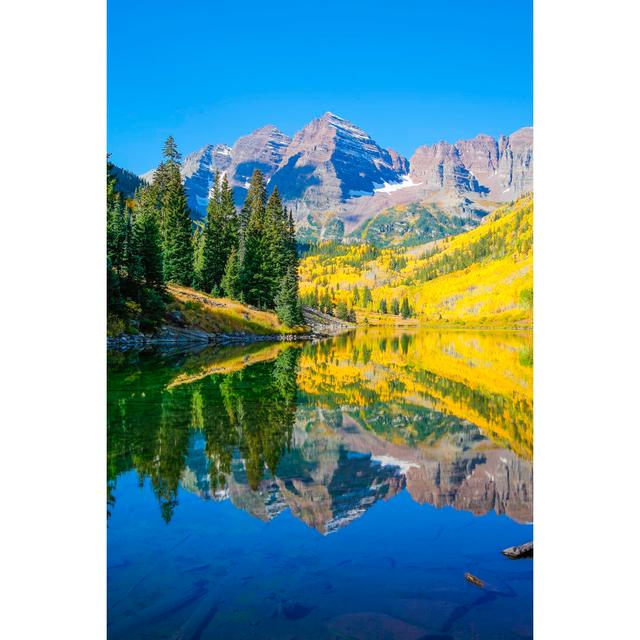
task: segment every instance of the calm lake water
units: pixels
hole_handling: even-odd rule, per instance
[[[312,344],[263,344],[185,352],[109,353],[108,386],[108,634],[110,639],[350,639],[433,640],[477,638],[492,640],[532,637],[532,560],[508,560],[499,551],[533,539],[532,408],[532,339],[529,333],[460,332],[376,330],[370,329]],[[464,580],[465,571],[486,581],[484,590]]]

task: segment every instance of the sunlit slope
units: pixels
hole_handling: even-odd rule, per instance
[[[363,423],[367,423],[366,412],[376,413],[382,404],[389,411],[388,432],[380,434],[395,441],[401,433],[397,428],[397,416],[407,411],[409,407],[428,407],[470,422],[481,428],[488,437],[526,457],[532,455],[532,370],[530,360],[532,338],[530,333],[443,332],[433,331],[409,332],[400,336],[383,329],[369,331],[367,335],[347,336],[322,344],[305,346],[301,355],[298,382],[300,389],[310,397],[315,397],[320,405],[338,402],[353,407]]]
[[[470,326],[528,327],[532,325],[533,261],[533,197],[528,195],[495,211],[476,229],[439,241],[426,250],[396,248],[380,249],[367,245],[337,247],[326,245],[304,258],[301,265],[302,295],[317,291],[320,297],[327,291],[337,305],[340,300],[355,309],[359,322],[365,319],[372,324],[397,324],[402,321],[399,315],[378,313],[383,298],[390,310],[392,301],[407,297],[414,315],[413,322]],[[366,302],[362,294],[365,287],[371,291],[371,302]]]
[[[187,323],[211,333],[240,332],[259,335],[300,333],[304,331],[304,327],[289,328],[281,323],[274,312],[261,310],[228,298],[219,298],[181,285],[169,284],[168,289],[171,299],[167,309],[171,311],[179,311],[185,318]]]

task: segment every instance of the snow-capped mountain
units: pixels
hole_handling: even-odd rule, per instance
[[[473,226],[501,202],[507,202],[532,189],[533,173],[533,128],[527,127],[497,139],[483,134],[451,144],[447,142],[419,146],[409,161],[392,149],[384,149],[367,133],[352,123],[328,111],[304,127],[290,138],[273,125],[266,125],[237,140],[231,147],[223,144],[209,144],[183,158],[182,172],[194,217],[204,218],[215,171],[224,173],[234,189],[237,205],[242,204],[252,172],[258,167],[264,174],[270,191],[276,186],[288,207],[293,211],[299,232],[304,238],[329,238],[360,237],[363,229],[373,221],[382,229],[390,215],[395,222],[404,205],[419,204],[427,218],[439,217],[446,228],[448,218],[452,219],[452,229],[457,225]],[[431,229],[431,235],[425,235],[425,241],[442,232]],[[141,177],[152,182],[153,171]]]
[[[227,170],[232,161],[230,148],[226,145],[219,144],[217,145],[208,145],[184,158],[181,170],[188,196],[189,206],[192,210],[200,213],[205,212],[216,171],[223,172]]]
[[[351,198],[373,194],[375,189],[383,187],[387,183],[400,183],[408,167],[408,161],[392,150],[382,149],[364,130],[329,112],[307,125],[295,135],[271,181],[278,189],[284,199],[292,204],[294,209],[301,209],[305,212],[330,208]]]

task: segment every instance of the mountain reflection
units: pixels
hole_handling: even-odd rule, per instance
[[[522,523],[532,521],[531,401],[530,335],[458,332],[396,332],[368,330],[302,346],[283,343],[207,349],[191,354],[110,354],[108,385],[108,508],[117,508],[117,477],[135,469],[142,485],[147,478],[159,503],[162,517],[169,522],[178,503],[179,486],[206,499],[230,500],[236,506],[267,522],[288,508],[293,515],[324,534],[334,532],[365,513],[377,500],[390,498],[405,489],[416,502],[451,507],[481,514],[494,510]]]

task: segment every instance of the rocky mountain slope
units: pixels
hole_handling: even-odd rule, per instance
[[[234,188],[238,205],[242,202],[251,173],[258,168],[264,173],[270,190],[276,186],[294,215],[301,237],[308,239],[328,239],[361,238],[365,229],[371,226],[396,239],[402,235],[402,216],[389,228],[386,219],[390,214],[396,219],[403,206],[417,205],[424,214],[420,218],[416,242],[455,233],[457,227],[468,228],[474,226],[500,203],[507,202],[532,189],[533,161],[533,130],[529,127],[495,138],[484,134],[452,144],[442,141],[432,145],[419,146],[409,161],[392,149],[384,149],[366,132],[354,124],[328,111],[304,127],[291,138],[270,124],[238,139],[231,147],[223,144],[209,144],[183,158],[182,172],[194,217],[203,218],[215,171],[224,172]],[[147,172],[142,178],[152,182],[154,172]]]

